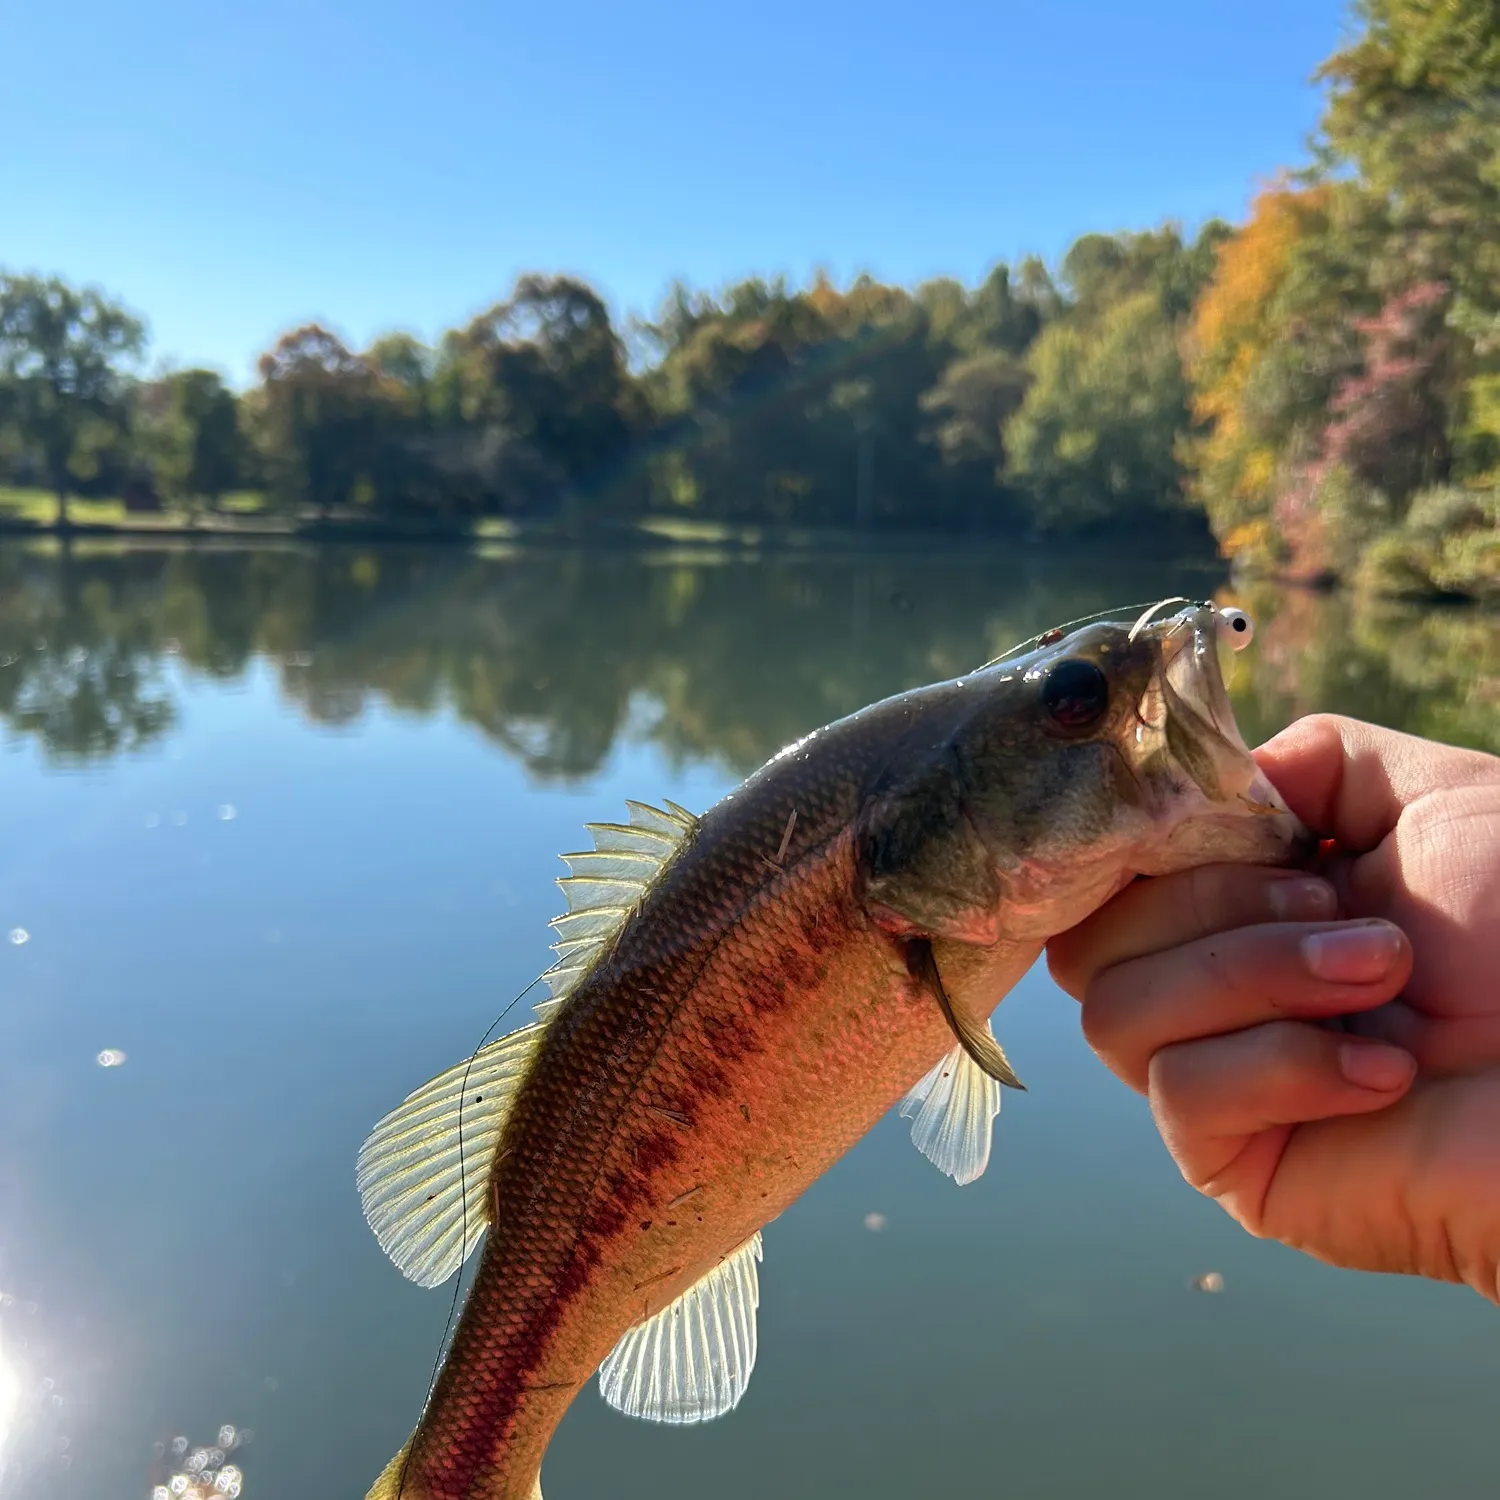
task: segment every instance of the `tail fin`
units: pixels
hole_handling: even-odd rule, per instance
[[[422,1500],[422,1494],[417,1487],[414,1476],[409,1476],[403,1485],[403,1475],[411,1446],[410,1438],[385,1468],[367,1494],[366,1500]]]
[[[412,1443],[410,1438],[386,1467],[367,1494],[364,1500],[426,1500],[427,1492],[415,1475],[406,1474],[403,1484],[403,1475]],[[539,1475],[530,1493],[529,1500],[542,1500]]]

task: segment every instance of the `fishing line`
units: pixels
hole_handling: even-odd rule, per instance
[[[423,1418],[431,1400],[444,1358],[456,1315],[463,1286],[463,1247],[467,1245],[467,1180],[464,1155],[463,1116],[469,1078],[473,1063],[489,1041],[495,1030],[520,1001],[536,987],[545,975],[538,975],[509,1002],[489,1025],[470,1055],[464,1071],[458,1111],[458,1149],[461,1210],[460,1264],[451,1299],[448,1313],[423,1404]],[[395,1500],[401,1500],[414,1448],[414,1442],[409,1442],[403,1460]],[[422,1424],[419,1417],[417,1428]]]
[[[1144,611],[1146,616],[1173,603],[1189,604],[1193,602],[1185,598],[1172,598],[1163,600],[1111,607],[1069,621],[1026,639],[984,664],[982,670],[1034,649],[1049,637],[1060,637],[1089,624],[1112,620],[1124,624],[1126,619],[1140,620]]]

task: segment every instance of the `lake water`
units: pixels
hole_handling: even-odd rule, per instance
[[[798,561],[343,549],[36,551],[0,549],[0,766],[0,1259],[0,1496],[143,1500],[183,1462],[170,1445],[213,1446],[223,1425],[249,1500],[360,1497],[417,1418],[450,1300],[402,1281],[362,1222],[353,1159],[370,1124],[412,1088],[465,1053],[547,960],[559,851],[578,847],[585,820],[616,817],[626,796],[705,807],[789,739],[878,697],[973,666],[1035,631],[1102,607],[1218,586],[1212,571],[1122,560],[891,557]],[[1037,972],[1006,1000],[995,1026],[1031,1089],[1006,1101],[988,1174],[964,1190],[937,1174],[889,1119],[766,1232],[759,1365],[740,1409],[696,1430],[656,1429],[613,1414],[590,1388],[562,1424],[544,1469],[546,1500],[736,1500],[942,1496],[1492,1497],[1500,1319],[1468,1291],[1333,1271],[1245,1235],[1179,1180],[1140,1102],[1105,1073],[1080,1039],[1074,1005]],[[1500,622],[1464,612],[1359,610],[1344,600],[1259,592],[1246,599],[1262,623],[1234,695],[1252,740],[1308,709],[1332,708],[1500,750]],[[1218,1295],[1191,1286],[1211,1271],[1224,1278]]]

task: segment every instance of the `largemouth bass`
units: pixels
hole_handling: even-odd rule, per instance
[[[538,1500],[543,1451],[567,1407],[597,1371],[606,1402],[637,1417],[684,1424],[721,1415],[739,1402],[755,1362],[761,1230],[900,1102],[919,1149],[961,1184],[984,1172],[1002,1085],[1020,1085],[989,1026],[991,1012],[1054,936],[1081,921],[1133,878],[1215,861],[1291,862],[1307,851],[1307,835],[1257,769],[1236,727],[1221,676],[1219,645],[1249,640],[1245,615],[1174,599],[1141,615],[1053,631],[970,675],[880,701],[789,746],[704,815],[631,803],[629,823],[592,825],[594,850],[565,857],[567,902],[539,1018],[432,1080],[378,1125],[361,1150],[357,1181],[380,1244],[408,1277],[430,1286],[452,1277],[483,1234],[483,1254],[445,1361],[416,1430],[374,1485],[367,1500]]]

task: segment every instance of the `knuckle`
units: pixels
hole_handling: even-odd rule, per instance
[[[1110,1003],[1107,993],[1095,986],[1085,993],[1081,1013],[1081,1024],[1085,1040],[1092,1050],[1101,1055],[1109,1053],[1115,1028],[1114,1008]]]
[[[1153,1107],[1161,1119],[1176,1120],[1194,1070],[1192,1043],[1173,1043],[1158,1049],[1150,1058],[1147,1071],[1148,1086]]]
[[[1270,876],[1259,868],[1237,865],[1207,865],[1190,871],[1186,886],[1187,909],[1196,937],[1227,931],[1248,922],[1265,920],[1268,914],[1266,884]]]
[[[1094,973],[1086,960],[1086,947],[1075,932],[1052,939],[1048,945],[1046,955],[1049,973],[1056,984],[1066,993],[1079,1000],[1084,1000]]]
[[[1186,896],[1188,909],[1195,928],[1201,932],[1212,932],[1221,925],[1218,919],[1224,905],[1223,883],[1223,870],[1213,866],[1201,866],[1190,871],[1186,883]]]

